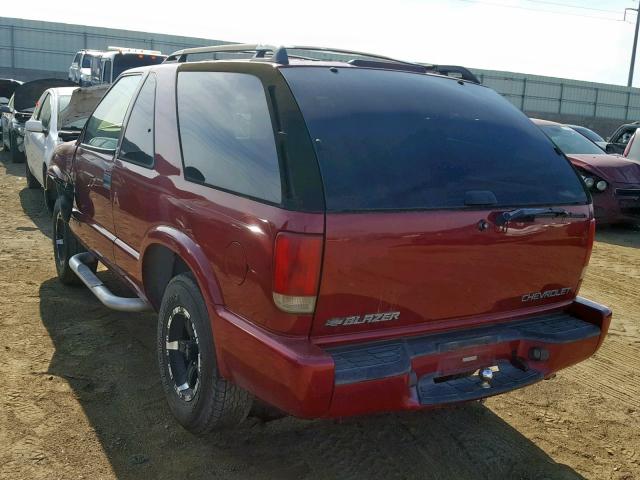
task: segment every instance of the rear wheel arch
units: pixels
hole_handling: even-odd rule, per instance
[[[181,231],[168,227],[160,227],[148,235],[140,255],[140,265],[142,282],[145,294],[154,308],[158,310],[160,306],[164,292],[170,280],[181,273],[191,272],[195,279],[204,297],[209,304],[222,304],[222,297],[218,281],[212,268],[201,248],[189,237]]]
[[[146,250],[142,262],[142,276],[145,293],[149,301],[156,310],[159,309],[165,289],[172,278],[182,273],[191,272],[191,270],[184,261],[177,253],[161,244],[152,244]]]

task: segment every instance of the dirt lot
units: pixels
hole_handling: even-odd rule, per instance
[[[453,410],[369,417],[339,421],[304,421],[288,418],[266,423],[251,419],[231,437],[199,440],[182,430],[169,415],[159,383],[154,354],[155,316],[150,314],[124,314],[107,310],[85,289],[64,287],[56,281],[52,255],[50,222],[39,192],[25,189],[24,166],[9,164],[6,154],[0,154],[0,323],[0,479],[84,479],[145,478],[190,479],[216,478],[291,479],[411,478],[430,479],[640,479],[640,230],[620,229],[600,232],[582,294],[613,307],[615,313],[610,336],[597,356],[533,387]]]

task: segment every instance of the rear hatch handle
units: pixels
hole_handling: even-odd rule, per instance
[[[546,208],[522,208],[504,212],[496,217],[495,223],[499,226],[504,226],[510,222],[515,220],[524,221],[532,221],[537,218],[547,217],[556,218],[585,218],[588,216],[583,213],[576,213],[570,212],[563,208],[551,207]]]

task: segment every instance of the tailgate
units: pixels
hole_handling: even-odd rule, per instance
[[[574,298],[579,285],[591,242],[589,232],[591,220],[588,205],[567,208],[572,213],[585,215],[585,219],[561,219],[541,218],[531,221],[510,223],[507,228],[497,226],[494,219],[502,211],[450,211],[387,213],[327,214],[325,249],[321,282],[312,335],[316,336],[360,332],[423,324],[426,329],[442,329],[450,322],[468,317],[498,315],[513,312],[514,316],[530,307],[550,307],[565,303]],[[486,220],[488,228],[483,230],[479,225]]]

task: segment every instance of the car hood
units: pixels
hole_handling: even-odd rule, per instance
[[[12,96],[17,87],[18,87],[23,83],[19,81],[11,79],[0,79],[0,96],[8,99]]]
[[[14,108],[20,112],[25,111],[29,109],[33,109],[39,98],[46,89],[57,87],[76,86],[76,84],[66,79],[48,78],[50,79],[41,79],[24,83],[15,89]]]
[[[567,156],[574,166],[584,169],[593,173],[610,182],[629,183],[640,183],[640,164],[628,160],[621,156],[615,155],[585,155],[571,154]]]
[[[68,105],[64,110],[60,112],[59,123],[61,129],[78,120],[89,117],[100,100],[104,96],[110,85],[101,85],[99,86],[84,88],[77,88],[72,95]]]

